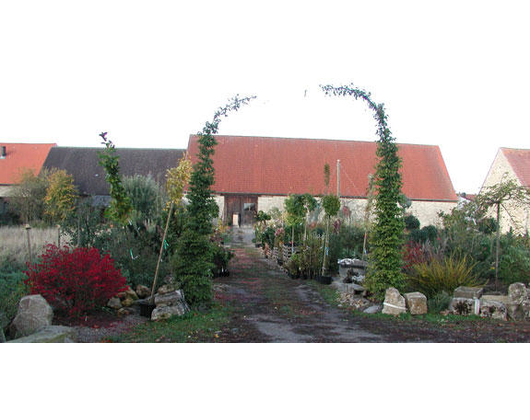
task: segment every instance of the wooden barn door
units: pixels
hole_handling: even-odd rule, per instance
[[[247,226],[252,225],[255,221],[255,217],[257,213],[257,206],[258,196],[250,196],[230,195],[225,197],[225,220],[229,222],[233,222],[233,214],[239,214],[239,224],[242,226]]]

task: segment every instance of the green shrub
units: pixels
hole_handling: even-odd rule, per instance
[[[336,241],[338,242],[337,258],[362,258],[363,251],[364,235],[365,234],[364,229],[356,225],[342,225],[339,232],[340,233],[331,235],[330,243],[331,243],[330,247],[333,248]]]
[[[229,261],[234,257],[234,253],[228,249],[227,249],[220,244],[214,243],[212,244],[213,256],[213,261],[215,265],[214,273],[214,277],[219,276],[228,270]]]
[[[409,215],[404,217],[405,228],[408,230],[420,229],[420,223],[419,219],[412,215]]]
[[[530,276],[530,249],[521,244],[514,244],[504,249],[500,258],[499,267],[499,280],[507,284],[518,282],[528,283]]]
[[[130,177],[124,177],[122,182],[125,190],[130,199],[132,207],[131,220],[132,224],[144,224],[150,222],[162,224],[162,214],[167,198],[158,183],[150,176],[135,175]]]
[[[432,297],[428,299],[428,311],[431,313],[439,313],[444,310],[448,309],[450,302],[453,296],[445,291],[441,291]]]
[[[450,294],[459,286],[466,286],[473,287],[483,285],[473,273],[474,264],[470,264],[468,258],[464,257],[459,259],[451,255],[440,260],[434,259],[428,262],[419,263],[412,266],[411,271],[407,279],[408,286],[412,290],[421,292],[429,298],[433,297],[440,292],[444,291]]]
[[[24,283],[26,276],[23,272],[25,268],[23,265],[10,261],[4,260],[0,265],[0,312],[3,312],[10,321],[15,317],[19,300],[29,292],[29,288]]]
[[[161,240],[160,232],[157,230],[148,230],[140,226],[134,227],[134,225],[125,227],[118,226],[101,233],[97,238],[95,242],[96,247],[105,253],[109,253],[114,260],[117,267],[121,269],[122,273],[127,280],[127,283],[134,288],[140,284],[150,287],[152,284],[160,250]],[[163,254],[159,269],[159,278],[162,279],[170,273],[170,249],[166,249]]]

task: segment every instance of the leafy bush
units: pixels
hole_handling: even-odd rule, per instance
[[[330,242],[330,249],[335,247],[334,243],[338,241],[337,258],[362,258],[364,238],[364,229],[356,225],[342,225],[338,233],[331,235]]]
[[[127,279],[127,283],[134,288],[140,284],[150,287],[152,283],[160,250],[161,240],[160,232],[155,229],[147,229],[143,226],[130,225],[126,227],[118,226],[101,233],[95,242],[95,246],[104,253],[109,253],[114,260],[116,265]],[[159,269],[159,278],[165,278],[170,272],[170,268],[171,242],[167,241],[169,246],[163,254]]]
[[[229,261],[234,257],[234,253],[228,249],[224,248],[221,244],[214,243],[212,244],[213,256],[213,261],[215,265],[215,269],[214,276],[222,275],[222,273],[228,271]]]
[[[41,257],[41,261],[29,267],[27,274],[26,284],[30,286],[32,294],[40,294],[56,309],[64,311],[71,316],[79,316],[86,312],[98,309],[106,304],[109,299],[125,289],[126,282],[120,271],[115,268],[113,261],[108,254],[102,256],[96,248],[77,248],[71,249],[65,246],[61,249],[54,245],[49,245]]]
[[[452,294],[455,289],[460,286],[464,286],[473,287],[483,285],[473,273],[474,264],[470,264],[466,257],[459,259],[453,256],[440,259],[433,259],[429,261],[413,265],[407,279],[408,286],[412,290],[421,292],[429,298],[433,297],[438,293],[443,291]]]
[[[0,265],[0,312],[3,312],[9,320],[13,319],[16,315],[18,302],[22,297],[28,293],[28,288],[24,282],[26,276],[24,273],[24,267],[21,265],[11,261],[4,260]]]
[[[303,278],[313,278],[321,272],[323,256],[323,242],[322,235],[315,230],[308,235],[304,244],[300,248],[300,273]]]
[[[404,252],[404,268],[403,266],[405,272],[410,272],[415,265],[428,262],[430,259],[430,257],[426,251],[425,246],[420,243],[411,241],[406,244]]]
[[[410,230],[419,229],[420,227],[420,222],[418,218],[417,218],[413,215],[408,215],[404,217],[405,229]]]
[[[146,224],[150,222],[162,223],[162,211],[165,205],[166,199],[164,192],[157,182],[150,176],[135,175],[130,177],[124,177],[122,182],[126,193],[130,198],[132,207],[132,211],[130,219],[133,224]]]
[[[408,237],[409,241],[420,243],[424,243],[428,241],[433,243],[437,240],[438,236],[438,229],[434,226],[430,225],[424,227],[420,229],[414,229],[410,231]]]
[[[268,244],[269,248],[272,249],[274,248],[275,231],[274,227],[270,226],[267,226],[261,236],[260,240],[263,245]],[[258,238],[255,239],[258,241]]]
[[[521,282],[527,283],[530,278],[530,248],[524,245],[523,240],[515,240],[511,241],[507,238],[503,237],[503,242],[505,243],[509,241],[512,244],[506,244],[501,256],[499,266],[499,280],[506,284]]]
[[[450,303],[452,298],[450,294],[445,291],[441,291],[433,296],[432,298],[428,299],[428,309],[430,313],[439,313],[444,310],[448,309]]]

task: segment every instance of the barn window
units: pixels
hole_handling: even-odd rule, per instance
[[[256,206],[255,203],[244,203],[243,210],[246,211],[255,211]]]

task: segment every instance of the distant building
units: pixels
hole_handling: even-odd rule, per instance
[[[375,173],[377,143],[373,142],[279,138],[232,136],[219,136],[215,137],[218,143],[213,157],[216,183],[213,187],[220,210],[220,216],[226,221],[232,221],[235,213],[243,224],[251,224],[255,215],[259,210],[268,211],[275,206],[282,210],[285,198],[290,194],[309,193],[318,197],[326,192],[324,177],[324,164],[329,164],[331,172],[329,190],[337,193],[337,178],[342,202],[353,214],[362,217],[365,208],[370,175]],[[408,211],[417,217],[423,225],[439,223],[438,211],[450,212],[457,204],[457,197],[438,146],[399,144],[399,156],[403,159],[403,192],[412,203]],[[188,150],[194,164],[198,150],[198,136],[190,135]]]
[[[492,164],[481,189],[481,192],[485,192],[487,188],[495,185],[504,180],[514,180],[519,186],[530,187],[530,149],[522,149],[500,148]],[[530,225],[530,206],[516,206],[512,203],[508,202],[501,207],[500,216],[500,221],[501,231],[506,232],[511,229],[518,233],[524,233],[529,231]]]
[[[105,178],[105,171],[99,164],[99,157],[98,153],[103,151],[103,148],[68,147],[52,147],[42,167],[49,169],[55,168],[64,170],[74,177],[74,182],[81,196],[93,197],[97,204],[106,204],[110,201],[109,192],[109,185]],[[179,149],[154,149],[132,148],[116,148],[116,153],[119,158],[120,176],[130,176],[139,175],[150,176],[161,185],[165,185],[165,176],[168,169],[178,166],[180,159],[184,156],[185,150]]]
[[[214,185],[215,197],[220,208],[220,217],[227,222],[237,216],[242,224],[251,224],[258,210],[269,211],[274,207],[282,209],[287,195],[307,193],[317,196],[325,195],[324,166],[327,162],[330,167],[329,192],[339,193],[343,204],[354,217],[362,218],[366,204],[369,179],[375,172],[377,143],[373,142],[231,136],[216,136],[218,143],[213,157],[216,181]],[[99,153],[103,148],[58,147],[53,144],[2,144],[2,156],[0,160],[0,211],[5,206],[3,197],[7,197],[9,189],[16,181],[16,175],[24,168],[29,168],[37,174],[43,169],[62,169],[72,175],[81,196],[92,197],[96,203],[105,204],[109,201],[109,188],[103,168],[99,164]],[[399,154],[402,159],[403,192],[411,202],[408,212],[416,216],[423,226],[439,223],[438,212],[449,212],[457,205],[457,198],[438,146],[399,144]],[[181,149],[159,149],[117,148],[121,176],[149,175],[159,183],[164,184],[167,169],[177,166],[186,151]],[[189,140],[188,151],[193,162],[197,161],[198,145],[198,136],[192,135]]]
[[[28,170],[32,171],[35,175],[39,174],[51,148],[56,145],[49,143],[45,144],[29,143],[10,143],[0,142],[0,214],[7,213],[9,198],[12,197],[12,187],[17,185],[21,175],[24,171]]]

